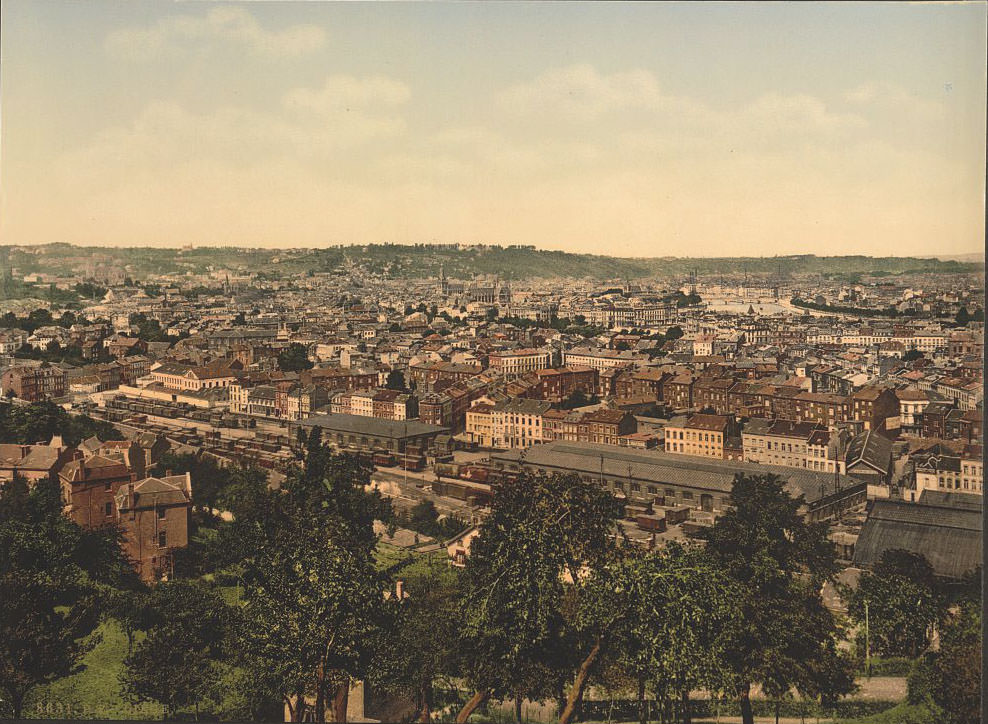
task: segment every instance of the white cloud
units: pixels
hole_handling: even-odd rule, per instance
[[[353,150],[368,143],[401,136],[405,129],[404,119],[389,107],[411,92],[397,81],[380,76],[365,79],[338,75],[332,77],[321,90],[300,88],[289,91],[284,99],[314,99],[318,102],[292,104],[286,100],[285,106],[306,108],[306,113],[288,113],[275,104],[270,111],[223,105],[208,112],[196,113],[173,101],[153,101],[127,124],[105,129],[88,144],[61,157],[58,174],[68,183],[94,183],[101,179],[179,164],[191,159],[211,159],[235,167],[257,160],[301,159],[315,162]],[[350,107],[329,102],[324,96],[327,88],[345,89],[344,95],[349,94]],[[374,108],[375,103],[387,108]]]
[[[409,87],[403,83],[387,77],[378,75],[365,78],[358,78],[346,75],[332,75],[320,89],[298,88],[287,92],[281,101],[286,108],[313,111],[324,114],[376,106],[394,107],[406,103],[412,94]]]
[[[549,70],[531,81],[514,85],[501,92],[498,97],[500,105],[510,112],[522,114],[546,111],[579,120],[593,120],[606,113],[637,108],[654,108],[661,104],[662,98],[656,78],[646,70],[632,70],[604,76],[589,64],[579,64],[568,67]]]
[[[923,122],[938,122],[944,120],[946,113],[946,106],[941,102],[912,93],[898,85],[887,83],[874,83],[868,82],[846,91],[843,97],[848,104],[864,109],[870,108],[904,115],[900,119],[906,121],[913,119]]]
[[[213,7],[204,15],[178,15],[160,19],[150,27],[129,27],[110,32],[104,42],[104,49],[113,56],[124,59],[146,61],[173,53],[199,48],[207,51],[210,44],[219,41],[234,42],[260,55],[271,57],[297,57],[321,48],[325,42],[325,32],[319,26],[302,24],[275,31],[265,29],[252,14],[242,8],[230,6]]]

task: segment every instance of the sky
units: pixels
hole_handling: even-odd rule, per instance
[[[985,239],[986,3],[975,3],[211,2],[148,0],[3,0],[0,24],[0,244],[68,243],[115,246],[221,245],[291,247],[380,242],[498,243],[638,257],[796,254],[943,255],[981,252]]]

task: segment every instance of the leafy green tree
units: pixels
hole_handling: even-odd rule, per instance
[[[663,550],[627,554],[618,562],[616,574],[605,590],[619,592],[619,598],[612,610],[623,608],[624,617],[609,646],[618,660],[638,686],[639,721],[646,722],[646,686],[680,701],[682,721],[690,721],[689,691],[702,688],[716,692],[724,687],[727,678],[721,663],[725,655],[725,629],[739,612],[736,604],[735,585],[701,548],[672,544]]]
[[[836,646],[839,630],[833,615],[825,608],[820,593],[823,583],[836,573],[835,550],[827,538],[826,523],[807,523],[800,512],[803,499],[790,496],[776,475],[743,476],[736,475],[731,494],[731,506],[702,536],[710,553],[737,586],[740,611],[725,634],[724,664],[732,676],[739,700],[744,724],[753,724],[753,715],[749,695],[751,684],[758,681],[768,692],[780,694],[793,688],[814,693],[842,681],[831,672],[842,665]]]
[[[214,458],[190,453],[175,454],[170,452],[165,454],[152,470],[153,475],[176,475],[189,472],[193,481],[193,505],[210,509],[217,507],[221,493],[230,483],[230,471],[220,466]]]
[[[235,517],[256,518],[263,515],[263,507],[266,501],[266,491],[268,486],[267,473],[261,468],[254,466],[240,466],[229,470],[225,485],[220,489],[217,495],[217,503],[223,509],[231,512]]]
[[[461,616],[459,606],[459,569],[441,564],[403,581],[407,597],[401,600],[395,597],[390,600],[392,624],[380,633],[369,681],[392,693],[415,700],[418,722],[429,722],[435,701],[434,686],[438,680],[451,679],[457,674],[458,644],[458,622]]]
[[[276,691],[288,706],[293,721],[300,721],[306,708],[306,695],[313,698],[316,721],[324,721],[326,705],[348,687],[350,680],[365,675],[372,650],[370,643],[383,611],[382,584],[370,558],[340,544],[331,520],[296,519],[278,505],[269,514],[276,522],[258,531],[250,559],[245,563],[243,622],[239,638],[247,667],[270,689]]]
[[[129,317],[129,324],[138,327],[137,337],[145,342],[160,341],[164,341],[166,336],[158,320],[147,316],[143,313],[132,313]],[[149,289],[145,287],[146,293]]]
[[[965,306],[961,306],[955,317],[955,323],[959,326],[966,326],[971,320],[970,314]]]
[[[669,327],[665,334],[665,340],[676,340],[681,338],[684,334],[682,329],[677,325]]]
[[[850,618],[861,627],[859,631],[860,644],[864,644],[865,609],[867,605],[870,643],[871,650],[879,655],[916,657],[927,647],[933,627],[941,621],[945,614],[945,601],[938,591],[932,567],[924,556],[906,550],[892,549],[884,552],[872,572],[863,573],[856,588],[842,587]]]
[[[316,720],[323,721],[329,701],[337,717],[344,712],[349,681],[367,675],[373,650],[374,634],[385,621],[383,591],[386,584],[374,567],[373,551],[377,542],[372,522],[391,519],[390,507],[378,492],[365,491],[370,471],[350,456],[335,454],[321,442],[321,432],[315,427],[306,438],[304,463],[291,471],[281,490],[264,492],[264,503],[251,508],[256,514],[247,514],[233,521],[244,585],[243,623],[238,637],[245,655],[242,662],[262,690],[274,692],[288,707],[294,720],[299,720],[308,709],[307,698],[312,698]]]
[[[924,357],[924,353],[916,349],[911,349],[904,353],[902,360],[905,362],[910,362]]]
[[[230,626],[231,612],[217,592],[200,582],[180,580],[158,584],[150,594],[147,613],[147,637],[125,658],[120,680],[126,694],[133,702],[154,701],[163,704],[166,718],[172,718],[181,709],[194,708],[198,720],[201,704],[218,701],[221,673],[219,662],[229,654],[224,646]]]
[[[312,361],[308,358],[308,352],[305,346],[297,342],[293,342],[278,354],[278,366],[280,371],[299,371],[311,369],[314,366]]]
[[[479,536],[473,541],[465,572],[463,643],[463,675],[475,692],[456,717],[461,723],[488,698],[541,698],[558,695],[573,673],[573,661],[591,666],[596,656],[591,643],[589,655],[581,648],[586,638],[574,637],[564,612],[568,580],[577,580],[604,563],[612,549],[611,536],[618,511],[613,496],[575,474],[550,476],[539,473],[523,475],[517,480],[504,483],[494,490],[490,516],[482,523]]]
[[[956,724],[975,724],[981,720],[982,607],[979,602],[970,601],[962,603],[957,612],[948,619],[942,631],[940,651],[934,662],[934,669],[938,685],[935,691],[935,700],[946,712],[950,721]]]

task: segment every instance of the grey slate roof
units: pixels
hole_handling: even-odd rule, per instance
[[[804,496],[808,504],[834,492],[834,475],[795,468],[697,457],[652,450],[630,450],[610,445],[556,441],[547,444],[535,445],[525,450],[511,450],[492,454],[492,461],[513,462],[599,475],[601,471],[601,457],[605,476],[628,478],[629,472],[633,478],[649,483],[677,485],[703,491],[730,493],[736,473],[755,474],[773,473],[785,480],[791,493]],[[845,487],[860,481],[844,476],[840,481]]]
[[[426,424],[415,420],[397,421],[365,416],[344,414],[331,414],[312,416],[303,420],[298,424],[309,429],[317,425],[324,431],[369,435],[379,437],[387,437],[395,439],[448,432],[447,428]]]
[[[950,578],[959,578],[973,568],[982,564],[982,547],[983,525],[981,507],[976,507],[968,500],[960,502],[939,496],[925,496],[917,503],[895,500],[876,500],[862,529],[855,547],[854,565],[864,567],[872,567],[886,549],[906,549],[923,555],[928,559],[937,575]]]
[[[849,442],[846,457],[847,468],[857,464],[863,464],[883,474],[887,474],[891,466],[892,442],[872,429],[856,436]]]

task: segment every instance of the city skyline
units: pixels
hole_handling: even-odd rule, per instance
[[[649,4],[119,3],[7,2],[3,8],[0,244],[323,246],[352,243],[492,243],[631,257],[795,254],[958,255],[980,252],[984,242],[985,4]]]

